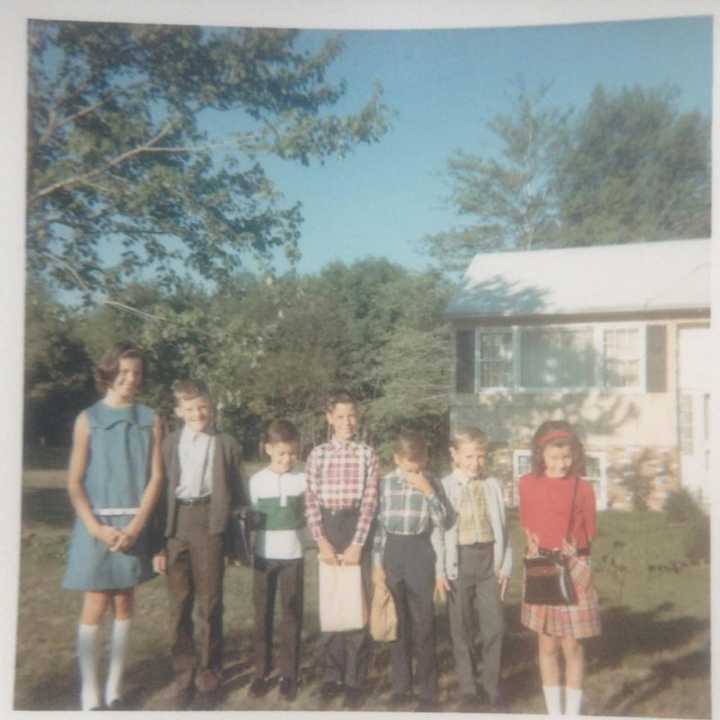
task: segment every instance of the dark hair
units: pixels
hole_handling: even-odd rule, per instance
[[[263,437],[264,444],[271,444],[280,443],[295,444],[299,443],[299,432],[293,423],[284,419],[276,419],[269,423],[265,430]]]
[[[550,420],[542,423],[535,433],[532,439],[532,454],[531,458],[532,470],[536,475],[545,472],[544,451],[546,447],[570,447],[573,462],[569,472],[575,475],[585,475],[585,455],[583,446],[571,424],[561,420]]]
[[[181,402],[199,397],[205,397],[209,400],[210,396],[207,384],[200,380],[185,379],[174,382],[172,388],[175,400],[175,405],[179,406]]]
[[[414,431],[400,431],[396,437],[393,446],[393,450],[394,454],[404,459],[417,462],[428,457],[428,444],[424,437],[419,433]]]
[[[346,390],[342,389],[332,392],[326,399],[324,408],[326,412],[332,412],[338,404],[350,404],[357,407],[357,402],[351,393]]]
[[[452,448],[457,450],[460,444],[464,442],[468,442],[475,443],[485,448],[487,447],[489,442],[487,434],[478,428],[471,426],[466,426],[457,428],[451,432],[449,443]]]
[[[143,368],[143,376],[145,373],[145,361],[143,360],[141,348],[129,342],[119,342],[104,353],[95,368],[95,384],[99,393],[104,395],[118,376],[120,367],[120,360],[129,358],[141,360]]]

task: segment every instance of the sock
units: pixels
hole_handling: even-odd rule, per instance
[[[582,689],[566,687],[565,700],[566,707],[565,714],[569,716],[577,716],[580,714],[580,710],[582,697]]]
[[[546,707],[548,715],[553,716],[558,716],[562,715],[561,700],[561,686],[543,686],[543,691],[545,698]]]
[[[112,635],[110,651],[110,660],[105,692],[105,701],[108,706],[114,701],[121,697],[121,690],[127,644],[131,622],[130,618],[126,619],[115,619],[113,623]]]
[[[84,712],[101,705],[98,682],[97,659],[98,625],[79,624],[77,635],[77,648],[81,679],[81,707]]]

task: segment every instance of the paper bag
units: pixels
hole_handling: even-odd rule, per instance
[[[338,632],[362,629],[367,621],[367,606],[362,584],[361,569],[359,565],[331,565],[319,560],[318,576],[319,580],[319,600],[320,628],[322,632]]]
[[[385,583],[376,583],[374,587],[370,616],[370,632],[373,639],[379,642],[390,642],[397,639],[397,626],[398,622],[396,610],[393,598]]]

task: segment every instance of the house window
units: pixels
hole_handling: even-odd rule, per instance
[[[592,484],[595,496],[597,510],[605,510],[607,506],[607,461],[605,452],[586,452],[586,472],[583,478]],[[513,506],[517,506],[519,502],[518,484],[521,477],[532,471],[531,450],[515,450],[513,454],[513,472],[514,476],[513,489]]]
[[[521,386],[531,388],[582,388],[594,386],[595,353],[592,328],[588,327],[565,328],[521,329],[520,339],[521,365],[520,371]]]
[[[511,387],[513,383],[513,361],[512,350],[513,338],[512,331],[495,332],[481,331],[479,335],[478,370],[479,388],[494,388]]]
[[[604,510],[607,506],[607,479],[606,468],[607,462],[605,453],[593,452],[586,452],[586,473],[582,478],[590,482],[593,487],[596,503],[597,510]]]
[[[644,326],[638,323],[613,324],[597,323],[592,325],[566,325],[500,328],[461,329],[456,332],[457,350],[456,380],[457,392],[469,393],[501,389],[529,391],[604,389],[655,392],[666,392],[665,326]]]
[[[640,383],[640,361],[641,357],[639,328],[615,328],[603,330],[603,344],[604,386],[612,388],[627,387],[638,387]]]
[[[456,393],[475,393],[475,329],[468,330],[458,330],[456,334]]]

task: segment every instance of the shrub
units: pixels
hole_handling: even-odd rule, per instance
[[[688,490],[683,488],[669,494],[664,506],[664,510],[670,522],[684,524],[685,528],[683,539],[684,550],[686,559],[692,562],[709,561],[710,553],[710,520],[697,501]]]

